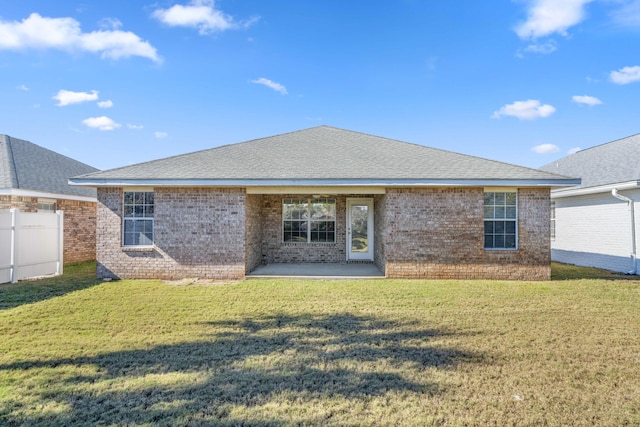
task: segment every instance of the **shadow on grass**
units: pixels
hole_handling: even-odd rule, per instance
[[[88,288],[102,282],[96,278],[95,269],[95,262],[84,262],[65,266],[63,275],[35,280],[29,280],[21,281],[15,284],[0,284],[0,310],[10,309],[21,305],[33,303],[64,295],[71,292]]]
[[[160,346],[151,349],[115,352],[91,357],[63,358],[57,360],[22,362],[0,365],[0,371],[11,371],[29,375],[32,382],[42,381],[42,386],[28,390],[35,397],[25,408],[25,403],[15,398],[0,415],[0,421],[31,425],[120,424],[157,423],[167,425],[190,425],[195,424],[275,426],[300,422],[309,425],[322,425],[331,414],[331,401],[356,403],[389,393],[435,395],[440,391],[440,385],[429,380],[429,368],[443,368],[479,360],[481,356],[428,344],[435,339],[450,333],[435,329],[420,329],[414,324],[400,323],[347,314],[326,316],[275,316],[227,322],[203,323],[205,334],[202,341]],[[32,410],[41,407],[62,407],[66,410],[47,415]],[[75,370],[90,370],[91,374],[68,374]],[[318,404],[330,414],[317,415]],[[62,378],[51,384],[57,369]]]

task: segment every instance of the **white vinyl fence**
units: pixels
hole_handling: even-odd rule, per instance
[[[63,211],[33,213],[21,212],[15,208],[7,211],[0,211],[0,283],[15,282],[23,279],[42,276],[63,274]]]

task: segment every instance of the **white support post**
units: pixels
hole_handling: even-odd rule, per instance
[[[11,225],[10,262],[10,277],[11,283],[17,283],[16,276],[16,245],[17,239],[16,232],[17,234],[16,221],[16,217],[19,211],[14,208],[10,209],[11,215]]]
[[[63,264],[64,250],[64,212],[61,210],[57,210],[56,214],[58,217],[58,250],[57,273],[55,273],[59,275],[63,274],[63,268],[64,262]]]

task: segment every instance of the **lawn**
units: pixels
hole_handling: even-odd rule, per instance
[[[235,425],[273,426],[306,425],[587,425],[615,426],[640,425],[640,281],[602,271],[554,265],[554,280],[546,282],[380,280],[336,281],[306,280],[249,280],[240,282],[180,284],[157,281],[126,281],[100,282],[92,279],[94,265],[84,264],[68,267],[63,277],[0,286],[0,425],[58,426],[81,425]]]

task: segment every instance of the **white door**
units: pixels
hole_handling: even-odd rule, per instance
[[[347,201],[347,252],[348,260],[374,260],[374,232],[373,199],[361,199],[349,198]]]

